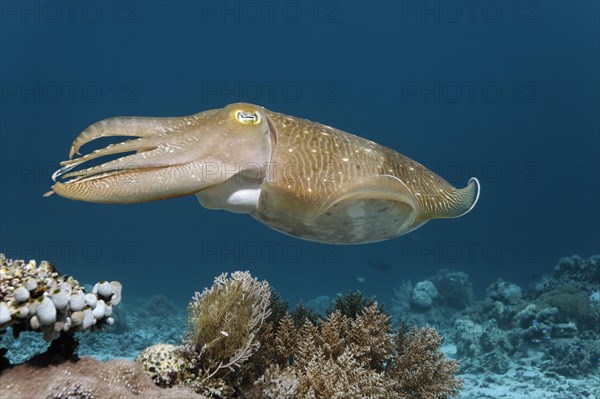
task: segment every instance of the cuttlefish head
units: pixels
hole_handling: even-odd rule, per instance
[[[221,109],[205,111],[191,116],[171,118],[118,117],[104,120],[94,124],[81,133],[72,144],[69,160],[61,162],[61,168],[52,176],[55,183],[48,195],[54,193],[70,199],[102,203],[125,203],[144,202],[193,194],[222,183],[249,170],[252,179],[259,178],[264,166],[269,162],[274,145],[275,134],[263,108],[252,104],[236,103]],[[135,138],[100,149],[86,155],[73,158],[84,144],[101,137],[108,136],[130,136]],[[128,154],[96,166],[85,167],[88,162],[106,156],[124,153]]]

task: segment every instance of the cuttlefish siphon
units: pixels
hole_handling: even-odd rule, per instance
[[[472,177],[465,188],[458,189],[422,165],[395,151],[368,140],[322,124],[268,110],[260,106],[238,102],[220,109],[204,111],[190,116],[158,118],[148,117],[117,117],[100,121],[85,129],[73,142],[69,157],[53,175],[54,184],[50,192],[70,199],[101,203],[136,203],[195,194],[203,207],[248,214],[273,229],[298,238],[325,243],[354,244],[373,242],[394,238],[412,231],[432,219],[457,217],[466,214],[474,207],[479,195],[479,181]],[[106,136],[130,136],[134,138],[73,158],[85,143]],[[79,169],[81,165],[98,158],[126,152],[130,154],[95,166]]]

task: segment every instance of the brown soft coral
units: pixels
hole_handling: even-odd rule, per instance
[[[368,368],[357,359],[353,351],[349,348],[345,348],[343,352],[337,357],[327,356],[321,346],[315,350],[311,360],[305,365],[296,368],[298,383],[297,397],[342,399],[357,398],[381,398],[386,397],[385,378],[383,374]]]
[[[416,326],[410,330],[404,325],[395,336],[394,356],[386,370],[391,382],[390,389],[406,398],[434,399],[451,397],[458,394],[463,383],[462,379],[455,379],[454,375],[458,372],[458,362],[447,359],[439,350],[442,338],[432,327],[425,327],[419,330]]]
[[[378,309],[374,303],[362,309],[356,318],[351,318],[338,311],[332,313],[319,325],[306,320],[301,329],[296,329],[290,316],[282,318],[277,329],[274,343],[278,354],[275,365],[266,370],[259,382],[266,397],[307,398],[412,398],[433,399],[446,398],[458,394],[463,381],[453,378],[458,369],[458,362],[446,358],[439,350],[441,338],[432,328],[412,329],[403,328],[396,335],[392,334],[389,317]]]

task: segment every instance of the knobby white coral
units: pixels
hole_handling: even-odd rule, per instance
[[[96,284],[91,293],[86,293],[84,288],[73,277],[60,274],[49,262],[42,261],[39,266],[33,260],[26,263],[22,260],[10,260],[0,253],[0,332],[11,326],[15,335],[23,331],[39,331],[43,333],[46,340],[50,341],[58,337],[61,332],[72,332],[93,329],[104,324],[114,324],[112,315],[113,307],[120,303],[122,286],[118,281],[111,282],[103,281]]]

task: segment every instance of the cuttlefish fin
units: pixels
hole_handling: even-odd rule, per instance
[[[480,191],[480,185],[478,180],[473,177],[469,181],[466,187],[459,189],[453,187],[449,185],[442,190],[438,194],[432,195],[423,195],[417,198],[421,206],[422,212],[417,216],[417,221],[425,221],[433,219],[448,218],[456,218],[464,215],[470,212],[474,207],[479,199]]]
[[[370,213],[374,222],[386,223],[386,220],[380,220],[376,213],[381,213],[381,217],[389,217],[390,213],[381,212],[383,206],[387,209],[391,205],[395,209],[391,214],[402,223],[396,227],[400,230],[411,230],[432,219],[459,217],[469,212],[475,205],[478,199],[480,190],[478,181],[474,178],[470,179],[469,183],[465,188],[457,189],[451,186],[435,196],[419,197],[398,178],[390,175],[381,175],[361,178],[347,184],[332,194],[322,205],[312,218],[313,222],[326,213],[332,212],[334,207],[344,204],[360,204],[361,209],[353,209],[359,214],[366,212]]]
[[[448,209],[448,214],[446,217],[450,218],[459,217],[464,215],[468,213],[473,209],[477,202],[479,198],[480,192],[480,184],[477,178],[473,177],[469,179],[467,186],[462,189],[457,189],[457,199],[454,205]]]

